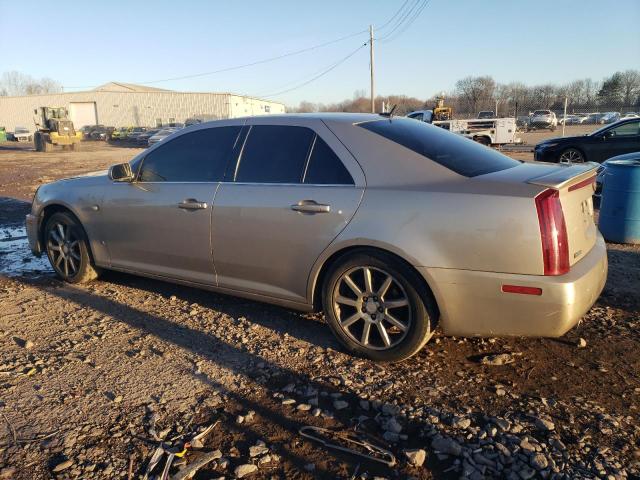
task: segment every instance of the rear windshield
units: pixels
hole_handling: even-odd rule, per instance
[[[472,177],[507,169],[519,165],[519,162],[499,153],[472,140],[447,131],[441,128],[421,122],[399,118],[361,123],[359,126],[401,145],[463,176]]]
[[[534,112],[534,115],[546,115],[550,114],[550,111],[546,110],[539,110]]]

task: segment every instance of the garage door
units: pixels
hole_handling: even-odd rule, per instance
[[[79,129],[84,126],[97,124],[97,115],[95,102],[72,102],[70,104],[69,113],[70,117],[73,122],[76,129]]]

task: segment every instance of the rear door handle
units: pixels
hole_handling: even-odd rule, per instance
[[[314,200],[300,200],[297,204],[291,205],[291,209],[298,212],[311,214],[322,213],[329,213],[331,208],[330,205],[316,203]]]
[[[193,198],[189,198],[184,200],[177,205],[180,209],[191,210],[206,209],[209,205],[205,202],[201,202]]]

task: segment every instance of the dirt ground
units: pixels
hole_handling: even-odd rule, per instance
[[[194,479],[233,478],[359,478],[418,479],[640,478],[640,247],[608,244],[610,274],[603,294],[577,327],[561,339],[462,339],[437,335],[415,359],[396,365],[377,364],[344,354],[319,315],[306,315],[276,307],[118,273],[108,273],[89,285],[73,286],[57,281],[46,261],[30,256],[22,223],[37,185],[47,181],[97,170],[129,159],[140,150],[85,143],[81,152],[35,153],[28,145],[0,144],[0,479],[39,479],[60,478],[113,479],[142,478],[154,450],[160,445],[179,453],[187,440],[210,424],[215,426],[203,439],[191,443],[184,457],[176,457],[169,474],[178,479],[182,468],[208,456],[215,459],[197,473]],[[305,424],[356,434],[391,452],[397,461],[392,467],[320,445],[299,435]],[[531,158],[524,148],[513,156]]]

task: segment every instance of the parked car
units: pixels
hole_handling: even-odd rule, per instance
[[[136,144],[142,145],[146,147],[148,144],[149,139],[154,135],[158,133],[161,129],[157,128],[159,129],[151,129],[144,132],[143,132],[136,137]]]
[[[330,328],[349,351],[380,361],[400,361],[420,351],[437,327],[445,334],[460,336],[560,336],[573,327],[593,304],[604,286],[607,273],[606,245],[594,224],[591,203],[595,170],[592,164],[568,166],[523,163],[438,127],[410,119],[371,114],[318,114],[249,117],[205,123],[179,131],[125,163],[112,166],[108,172],[45,184],[37,190],[27,222],[29,245],[36,254],[46,253],[58,277],[75,284],[96,278],[102,269],[122,270],[307,311],[323,309]],[[141,188],[123,188],[123,183],[134,183]]]
[[[530,116],[529,127],[531,129],[548,129],[552,131],[556,129],[558,122],[555,113],[549,110],[537,110]]]
[[[150,146],[163,140],[170,135],[181,129],[178,127],[168,127],[164,128],[152,136],[148,140],[148,145]]]
[[[573,117],[569,123],[570,124],[583,124],[587,120],[588,116],[587,114],[574,114]]]
[[[130,141],[131,142],[136,142],[138,136],[146,132],[148,128],[144,127],[134,127],[127,135],[126,140]]]
[[[96,125],[94,129],[89,134],[90,138],[94,140],[103,140],[105,141],[110,139],[114,129],[113,127],[109,127],[102,125]]]
[[[33,142],[33,133],[29,131],[29,129],[25,127],[15,127],[13,134],[13,140],[19,142]]]
[[[600,120],[600,123],[603,124],[613,123],[619,120],[620,120],[621,116],[619,112],[608,112],[604,114]]]
[[[559,126],[560,125],[566,124],[567,125],[571,124],[573,119],[574,119],[574,115],[568,114],[565,117],[562,113],[558,118],[557,122]]]
[[[640,118],[640,114],[633,112],[628,112],[624,114],[622,118],[624,119],[631,118]]]
[[[128,135],[133,129],[135,127],[121,127],[119,128],[114,130],[111,135],[111,140],[113,140],[117,141],[126,139]]]
[[[631,152],[640,151],[640,119],[633,119],[621,120],[613,124],[605,126],[587,135],[570,137],[552,138],[536,144],[534,151],[534,157],[535,161],[570,163],[580,163],[588,161],[600,163],[614,156]]]
[[[480,111],[477,116],[478,119],[490,119],[495,118],[495,112],[491,111]]]
[[[516,126],[519,131],[524,131],[526,132],[529,128],[530,116],[525,115],[521,115],[516,117]]]
[[[589,124],[600,124],[601,120],[604,115],[605,114],[597,112],[595,113],[590,113],[585,120],[584,123]]]

